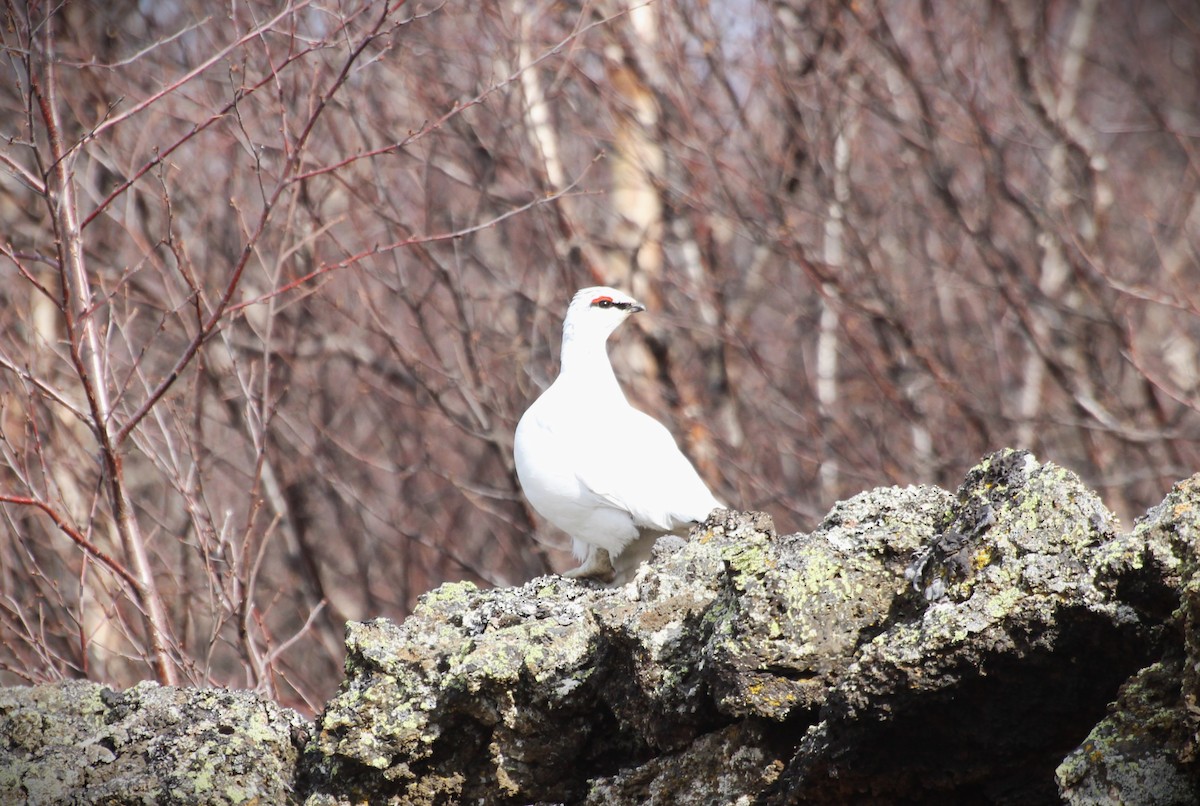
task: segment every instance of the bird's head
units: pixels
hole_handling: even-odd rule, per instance
[[[578,339],[597,340],[602,343],[630,314],[645,310],[645,306],[624,292],[608,287],[589,287],[576,292],[569,306],[564,322],[564,341]]]

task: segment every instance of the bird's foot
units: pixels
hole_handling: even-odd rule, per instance
[[[591,547],[584,561],[577,568],[564,572],[562,576],[573,579],[584,580],[594,580],[605,583],[611,583],[615,578],[616,573],[609,554],[607,550],[599,547]]]

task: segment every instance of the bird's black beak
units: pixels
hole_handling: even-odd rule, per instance
[[[634,313],[641,312],[646,310],[646,306],[640,303],[631,303],[628,309],[630,313]]]

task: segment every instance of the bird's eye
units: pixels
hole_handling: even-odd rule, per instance
[[[595,298],[592,303],[593,305],[603,309],[607,309],[613,307],[615,304],[611,297],[604,296]]]

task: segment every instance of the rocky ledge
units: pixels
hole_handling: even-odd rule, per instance
[[[1200,474],[1182,482],[1128,534],[1073,473],[1020,452],[1002,451],[973,468],[955,495],[932,487],[878,489],[838,504],[813,533],[777,536],[767,515],[719,512],[685,542],[663,540],[630,584],[609,590],[548,576],[511,589],[481,590],[468,583],[447,584],[429,593],[401,625],[383,619],[348,625],[346,680],[315,723],[247,693],[160,688],[147,683],[119,693],[90,682],[0,690],[0,803],[303,803],[315,806],[366,803],[1055,803],[1199,803],[1200,673]]]

